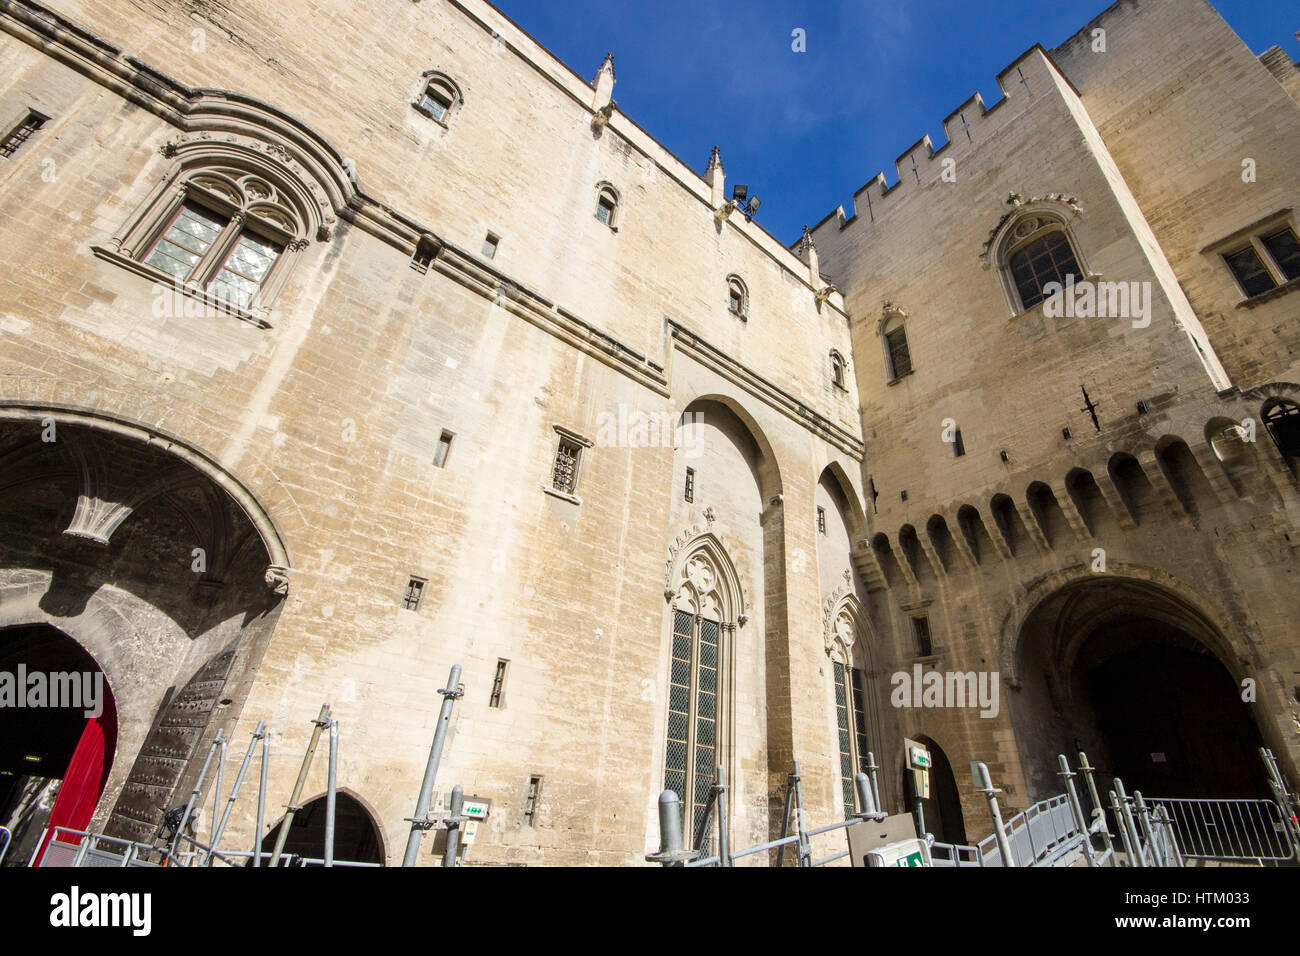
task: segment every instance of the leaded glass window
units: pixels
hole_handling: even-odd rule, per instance
[[[1064,287],[1070,275],[1082,279],[1082,271],[1066,233],[1060,229],[1054,229],[1014,252],[1009,259],[1010,270],[1021,300],[1022,308],[1028,310],[1046,299],[1045,286],[1054,282]]]
[[[685,837],[690,844],[704,817],[719,760],[718,736],[721,645],[720,623],[681,611],[674,611],[664,786],[682,797]]]
[[[842,802],[846,818],[856,813],[855,777],[858,772],[868,773],[868,762],[869,745],[866,726],[865,705],[861,672],[838,661],[833,661],[836,716]]]

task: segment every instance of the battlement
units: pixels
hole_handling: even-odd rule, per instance
[[[928,132],[895,159],[893,183],[882,170],[853,194],[850,215],[841,204],[812,228],[813,235],[835,223],[840,229],[849,226],[863,216],[874,222],[879,210],[879,203],[899,193],[928,186],[948,173],[953,174],[962,157],[970,155],[1022,114],[1035,99],[1055,90],[1057,82],[1064,77],[1045,48],[1036,44],[998,73],[996,81],[1001,96],[989,106],[981,93],[975,92],[942,120],[943,140],[938,146]]]

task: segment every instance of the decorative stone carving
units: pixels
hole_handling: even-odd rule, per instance
[[[1019,193],[1011,192],[1005,202],[1012,210],[1005,214],[990,232],[980,255],[986,269],[993,265],[992,253],[1003,230],[1011,220],[1020,214],[1021,210],[1032,206],[1049,204],[1066,208],[1074,219],[1083,214],[1078,198],[1059,193],[1036,196],[1026,200]],[[1047,224],[1043,221],[1038,219],[1036,229]]]
[[[267,587],[277,595],[287,595],[289,588],[289,578],[287,569],[281,566],[271,565],[266,568],[264,579]]]

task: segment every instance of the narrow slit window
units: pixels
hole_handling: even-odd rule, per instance
[[[897,379],[909,374],[913,371],[909,347],[905,331],[902,327],[886,332],[885,339],[891,377]]]
[[[411,268],[421,274],[427,274],[436,255],[437,248],[434,242],[421,239],[416,248],[410,264]]]
[[[500,243],[501,238],[492,233],[488,233],[484,241],[482,252],[483,256],[489,259],[494,259]]]
[[[500,709],[503,703],[504,685],[509,661],[500,658],[497,663],[490,697],[489,706],[495,709]]]
[[[687,467],[686,471],[684,495],[684,500],[689,503],[693,503],[695,498],[695,469]]]
[[[817,529],[819,533],[824,536],[826,535],[826,513],[824,507],[817,507]]]
[[[433,462],[436,468],[444,468],[446,464],[450,449],[453,437],[452,433],[444,430],[441,434],[436,448]]]
[[[22,120],[8,132],[0,143],[0,156],[10,158],[31,136],[35,132],[43,126],[48,118],[29,110]]]
[[[524,808],[524,816],[527,826],[535,826],[537,818],[537,809],[542,779],[540,776],[531,776],[529,781]]]
[[[415,611],[418,610],[421,600],[426,581],[422,579],[412,577],[408,580],[408,584],[405,591],[402,604],[404,609]]]
[[[918,657],[928,657],[933,656],[933,647],[928,618],[924,617],[913,618],[913,628]]]
[[[957,429],[954,436],[953,447],[953,451],[954,457],[959,458],[965,456],[966,452],[961,430]]]

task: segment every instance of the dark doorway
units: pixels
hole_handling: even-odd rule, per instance
[[[966,846],[966,836],[958,786],[950,763],[944,751],[930,738],[922,736],[916,740],[925,745],[931,756],[931,768],[929,776],[929,797],[919,799],[926,831],[934,835],[937,842]],[[916,815],[917,803],[914,772],[904,765],[902,780],[907,809]]]
[[[379,834],[369,814],[360,802],[345,792],[338,792],[336,799],[335,840],[334,857],[336,862],[351,862],[383,864],[383,854]],[[321,796],[308,803],[295,815],[283,852],[302,859],[323,860],[326,817],[326,798]],[[282,824],[276,825],[263,840],[261,849],[268,854],[273,852]],[[320,866],[320,862],[305,865]]]
[[[1240,697],[1240,688],[1217,659],[1207,652],[1146,642],[1095,667],[1086,674],[1096,709],[1098,725],[1109,746],[1111,767],[1102,768],[1122,778],[1130,791],[1139,790],[1149,796],[1208,798],[1270,797],[1257,753],[1261,743],[1257,729]]]
[[[84,829],[92,817],[112,766],[116,740],[116,714],[112,693],[98,664],[76,641],[50,625],[30,625],[0,629],[0,694],[6,695],[0,708],[0,825],[10,828],[14,841],[6,856],[6,865],[26,865],[45,826]],[[86,716],[96,698],[100,703],[98,716]],[[44,701],[35,696],[40,688]]]

